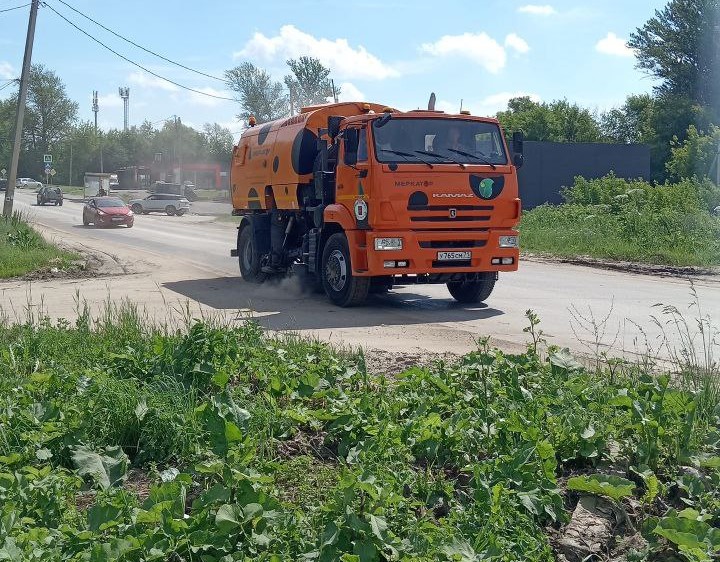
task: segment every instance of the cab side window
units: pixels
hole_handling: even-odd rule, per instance
[[[357,162],[367,162],[368,157],[367,133],[365,128],[361,128],[359,132],[358,146],[357,157]]]

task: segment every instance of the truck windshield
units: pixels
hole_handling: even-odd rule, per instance
[[[416,118],[394,118],[377,128],[373,122],[373,139],[377,161],[383,163],[422,162],[426,159],[421,155],[431,153],[437,157],[432,163],[460,163],[470,165],[503,165],[508,163],[500,130],[496,124],[462,119]]]

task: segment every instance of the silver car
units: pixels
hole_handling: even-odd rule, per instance
[[[163,212],[170,216],[174,215],[181,216],[190,210],[190,203],[184,196],[169,194],[153,194],[143,199],[134,199],[129,201],[129,206],[135,214],[147,214],[151,212]]]
[[[42,188],[43,186],[42,182],[35,180],[31,178],[16,178],[16,188]]]

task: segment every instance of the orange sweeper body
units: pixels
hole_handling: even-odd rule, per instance
[[[456,301],[470,303],[486,300],[500,272],[517,270],[519,257],[517,225],[521,214],[516,167],[522,164],[522,136],[514,135],[511,155],[497,120],[466,114],[451,115],[438,111],[421,110],[401,112],[376,104],[349,102],[303,108],[299,115],[248,128],[232,151],[231,182],[233,214],[243,216],[232,255],[239,257],[241,275],[246,281],[259,283],[269,278],[294,274],[322,290],[340,307],[361,304],[370,292],[384,292],[394,286],[412,283],[445,283]]]

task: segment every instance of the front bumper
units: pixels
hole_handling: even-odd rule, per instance
[[[366,263],[353,264],[354,274],[360,276],[397,275],[435,273],[465,273],[495,271],[499,273],[518,270],[519,248],[499,248],[499,236],[518,236],[518,231],[510,229],[477,231],[433,231],[375,232],[366,234],[365,254]],[[403,238],[403,250],[375,250],[375,238]],[[470,252],[470,259],[444,261],[439,259],[439,252]],[[492,259],[512,258],[512,264],[493,264]],[[386,267],[386,262],[406,262],[407,265],[400,267]]]

